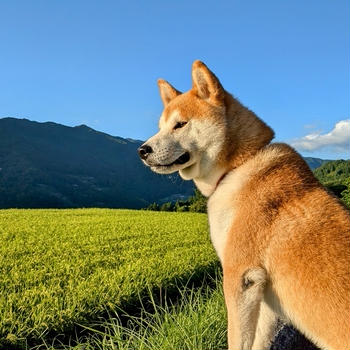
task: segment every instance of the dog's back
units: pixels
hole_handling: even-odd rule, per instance
[[[237,259],[245,260],[247,254],[251,255],[251,261],[256,261],[252,265],[261,265],[267,272],[268,285],[265,291],[265,302],[276,312],[287,318],[319,346],[337,350],[350,348],[350,223],[349,213],[334,196],[330,194],[321,186],[304,161],[293,149],[283,144],[271,144],[260,151],[257,155],[237,169],[245,184],[234,194],[234,217],[226,243],[223,259],[229,260],[240,251],[242,255]],[[223,185],[234,188],[239,181],[235,177],[227,179]],[[223,265],[230,266],[230,261],[223,261]]]

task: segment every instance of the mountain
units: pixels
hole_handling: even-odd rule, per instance
[[[40,123],[25,119],[3,118],[0,122],[0,208],[38,208],[87,207],[138,208],[146,207],[151,203],[156,202],[160,203],[185,199],[193,193],[194,186],[192,182],[182,181],[177,174],[167,175],[158,175],[152,172],[141,163],[136,151],[143,141],[115,137],[95,130],[85,125],[69,127],[51,122]],[[312,169],[327,161],[321,159],[306,157],[306,161]]]
[[[143,165],[137,154],[137,148],[141,145],[142,141],[121,138],[112,136],[95,130],[85,125],[74,127],[69,127],[50,122],[40,123],[25,119],[3,118],[0,122],[0,208],[35,208],[88,207],[139,208],[144,207],[153,202],[162,202],[170,198],[177,199],[187,197],[193,193],[193,182],[182,181],[177,174],[165,176],[155,174]]]
[[[326,160],[318,158],[308,157],[303,157],[304,159],[312,170],[313,170],[319,167],[323,164],[328,162],[331,160]]]

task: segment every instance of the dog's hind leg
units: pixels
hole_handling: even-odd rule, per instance
[[[267,350],[269,349],[278,329],[278,317],[276,313],[263,301],[261,301],[258,321],[255,336],[254,342],[251,350]]]
[[[266,282],[266,272],[262,267],[247,268],[242,274],[237,275],[232,271],[226,271],[224,267],[224,289],[228,318],[228,341],[230,350],[251,350],[253,343],[256,331],[259,314],[259,308],[261,303]]]

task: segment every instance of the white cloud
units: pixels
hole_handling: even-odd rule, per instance
[[[300,151],[308,151],[310,152],[326,148],[333,152],[350,152],[350,119],[342,120],[336,123],[334,127],[330,132],[323,134],[321,132],[317,132],[311,133],[301,138],[293,140],[291,143],[293,147],[294,147]]]

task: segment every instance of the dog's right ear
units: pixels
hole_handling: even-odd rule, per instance
[[[158,79],[158,85],[160,93],[160,95],[164,105],[164,107],[173,99],[177,96],[181,94],[181,92],[177,90],[171,85],[166,81],[162,79]]]

